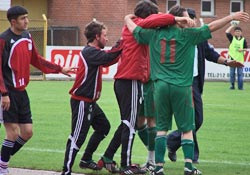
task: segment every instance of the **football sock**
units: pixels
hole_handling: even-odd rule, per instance
[[[183,148],[184,157],[185,159],[189,159],[193,160],[194,150],[194,144],[193,140],[183,139],[182,141],[181,139],[182,150]],[[193,169],[193,166],[191,162],[185,162],[185,167],[191,170]]]
[[[142,127],[138,129],[138,133],[139,137],[145,146],[148,147],[148,129],[147,125],[146,125],[142,126]]]
[[[155,141],[155,160],[156,164],[159,163],[163,163],[165,162],[164,159],[165,154],[166,150],[166,137],[165,135],[163,136],[156,136]]]
[[[1,161],[5,162],[9,162],[11,154],[13,150],[14,144],[15,142],[5,139],[4,140],[4,141],[2,145],[1,154]]]
[[[155,143],[156,131],[156,127],[151,127],[149,128],[148,129],[148,150],[150,151],[154,151],[155,149]]]
[[[155,162],[155,151],[148,151],[148,157],[147,162],[153,164],[154,166]]]
[[[22,146],[27,142],[19,136],[18,137],[15,142],[14,145],[11,155],[13,155],[20,150]]]
[[[103,155],[103,159],[105,163],[112,163],[114,161],[110,159],[104,156]]]

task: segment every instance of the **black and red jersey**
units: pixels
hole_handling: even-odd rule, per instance
[[[120,52],[121,54],[122,43],[118,43],[117,47],[113,47],[110,51],[105,51],[88,45],[82,50],[80,54],[80,58],[78,64],[78,69],[76,74],[76,78],[73,86],[69,92],[72,96],[72,98],[89,102],[93,102],[99,99],[101,94],[102,82],[102,69],[104,66],[108,66],[117,62],[119,57]]]
[[[29,32],[25,30],[21,35],[17,35],[9,29],[0,35],[0,66],[1,64],[0,71],[0,92],[3,94],[8,92],[8,88],[19,90],[24,90],[27,85],[28,85],[30,76],[30,64],[39,69],[45,73],[58,73],[62,70],[61,66],[52,63],[47,61],[41,56],[39,55]]]

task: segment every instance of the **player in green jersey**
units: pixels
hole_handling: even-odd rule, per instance
[[[154,82],[154,97],[156,116],[157,136],[155,140],[155,155],[156,167],[152,174],[157,175],[164,175],[163,164],[164,166],[164,158],[166,150],[166,139],[167,131],[171,129],[172,125],[172,115],[174,114],[177,127],[183,133],[181,142],[185,160],[184,175],[201,174],[201,172],[194,167],[193,168],[192,162],[194,147],[192,131],[194,128],[194,109],[192,99],[192,93],[193,65],[194,61],[195,45],[210,38],[211,38],[211,32],[218,30],[224,26],[232,20],[237,20],[246,22],[249,18],[248,14],[244,12],[238,12],[198,28],[185,28],[190,26],[184,26],[177,23],[175,26],[153,29],[143,29],[135,24],[131,19],[134,15],[128,15],[125,17],[125,21],[129,29],[133,34],[137,41],[142,44],[148,44],[150,48],[151,77]],[[175,16],[189,16],[185,8],[179,6],[175,6],[169,12]]]

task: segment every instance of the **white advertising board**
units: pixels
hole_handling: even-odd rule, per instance
[[[79,58],[80,51],[84,48],[83,47],[75,46],[74,47],[68,46],[47,46],[46,49],[46,60],[50,61],[54,63],[58,64],[62,66],[70,66],[77,67]],[[103,68],[103,79],[113,79],[114,76],[116,72],[117,67],[117,63],[113,65],[106,68]],[[62,74],[46,74],[46,79],[63,79],[68,78],[68,77]],[[75,76],[75,74],[71,74],[71,77],[74,78]],[[110,49],[110,47],[105,47],[105,49]]]
[[[205,79],[210,80],[229,80],[229,70],[230,68],[223,65],[213,63],[213,62],[206,61],[206,68],[205,75]],[[249,49],[246,53],[245,51],[245,59],[243,71],[244,75],[244,80],[250,80],[250,51]],[[228,49],[215,49],[220,55],[226,58],[228,58]]]
[[[62,66],[73,66],[77,67],[78,62],[79,58],[79,54],[83,47],[75,46],[74,47],[70,46],[47,46],[46,51],[46,59],[49,61],[53,62]],[[210,80],[228,80],[229,78],[229,67],[227,67],[223,65],[216,64],[212,62],[206,61],[206,66],[205,79]],[[246,80],[250,80],[250,50],[248,50],[245,54],[245,62],[244,64],[245,66],[243,70],[244,74],[244,79]],[[109,67],[103,69],[103,79],[113,79],[114,76],[116,72],[117,66],[117,64],[116,64]],[[49,79],[64,79],[68,77],[62,74],[46,74],[46,78]],[[214,49],[222,56],[226,58],[228,57],[228,49],[220,48],[218,49]],[[75,74],[72,74],[73,79],[74,78]],[[108,47],[104,49],[108,49],[111,47]]]

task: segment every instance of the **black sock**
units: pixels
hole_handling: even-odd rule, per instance
[[[26,142],[27,141],[23,140],[19,135],[15,142],[12,153],[10,154],[13,155],[20,150],[20,149]]]
[[[9,162],[11,154],[13,150],[14,144],[15,142],[5,139],[4,140],[4,141],[2,145],[1,154],[1,160],[4,162]]]

